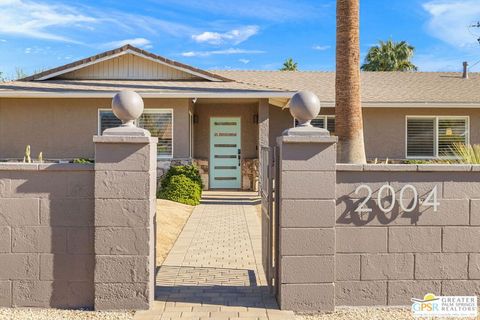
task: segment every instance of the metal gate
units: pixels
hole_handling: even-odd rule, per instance
[[[260,187],[262,207],[262,263],[265,271],[267,282],[273,293],[277,294],[278,287],[277,283],[278,275],[277,260],[278,262],[278,208],[279,210],[278,201],[278,179],[276,179],[278,172],[278,152],[276,147],[261,147],[261,154]]]

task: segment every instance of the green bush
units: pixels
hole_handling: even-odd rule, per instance
[[[183,174],[171,176],[168,180],[168,184],[160,190],[158,194],[159,198],[165,199],[189,205],[198,205],[200,202],[201,192],[201,188],[198,183],[194,181],[185,175]]]
[[[79,164],[94,163],[94,161],[87,158],[75,158],[73,161],[73,163]]]
[[[200,189],[203,189],[203,184],[197,167],[193,165],[187,165],[183,166],[172,166],[167,172],[164,176],[161,183],[161,187],[162,189],[166,188],[169,184],[172,177],[175,176],[179,175],[183,175],[190,179],[199,185]]]

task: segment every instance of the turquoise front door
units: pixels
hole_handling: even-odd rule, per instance
[[[241,177],[240,173],[241,165],[241,129],[240,118],[220,118],[210,118],[210,188],[240,189],[241,185]]]

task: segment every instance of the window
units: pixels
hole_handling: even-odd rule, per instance
[[[112,111],[103,110],[99,110],[99,130],[98,134],[102,134],[105,129],[111,128],[120,126],[122,123],[113,113]]]
[[[423,116],[419,117],[411,116],[406,117],[406,154],[407,158],[418,158],[455,157],[452,149],[453,143],[469,143],[469,118],[465,117]]]
[[[335,116],[331,115],[320,115],[311,121],[311,124],[316,127],[326,129],[330,132],[331,136],[335,134]],[[297,120],[295,120],[295,121],[295,126],[299,125]]]
[[[150,131],[151,135],[158,138],[157,155],[160,158],[169,158],[173,156],[173,110],[169,109],[145,109],[143,113],[136,122],[137,126]],[[121,125],[121,121],[116,118],[112,111],[108,110],[99,110],[99,135],[106,129]]]

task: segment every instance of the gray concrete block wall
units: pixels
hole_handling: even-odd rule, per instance
[[[280,290],[279,301],[282,308],[300,311],[332,310],[336,306],[410,305],[413,297],[420,298],[429,292],[439,295],[480,295],[480,165],[365,165],[335,164],[335,143],[321,145],[316,137],[286,137],[277,138],[280,149],[280,187],[279,276]],[[361,184],[371,187],[371,198],[365,203],[372,211],[361,214],[355,210],[368,194],[367,188],[357,189]],[[436,187],[439,204],[437,210],[421,204]],[[418,194],[418,201],[412,212],[406,212],[399,203],[401,193],[404,204],[409,208],[414,202],[415,195],[411,187],[401,190],[407,185],[413,186]],[[390,187],[395,194],[396,201],[387,212],[382,211],[379,206],[390,207],[391,201]],[[379,190],[383,190],[379,200]]]
[[[93,232],[94,201],[93,196],[93,182],[94,178],[93,165],[57,164],[7,164],[0,164],[0,307],[47,307],[70,308],[92,308],[94,299],[93,274],[94,267]]]
[[[429,292],[439,295],[480,295],[480,261],[479,257],[480,249],[480,173],[477,166],[413,165],[388,166],[360,165],[337,165],[336,203],[336,275],[335,279],[336,305],[356,306],[361,305],[411,305],[410,298],[420,297]],[[379,188],[386,183],[394,188],[398,202],[400,188],[407,184],[415,186],[422,200],[436,184],[438,190],[439,211],[434,212],[432,208],[417,207],[412,213],[403,212],[397,204],[390,214],[386,214],[377,209],[376,200]],[[355,195],[355,189],[361,184],[367,184],[372,188],[374,201],[369,201],[368,206],[374,210],[362,218],[354,212],[363,194]],[[406,205],[412,199],[412,195],[405,192],[405,201]]]
[[[133,309],[148,309],[154,297],[154,245],[156,174],[156,138],[142,137],[102,137],[93,138],[96,145],[96,164],[0,164],[0,307],[34,307],[81,308],[104,310]]]

